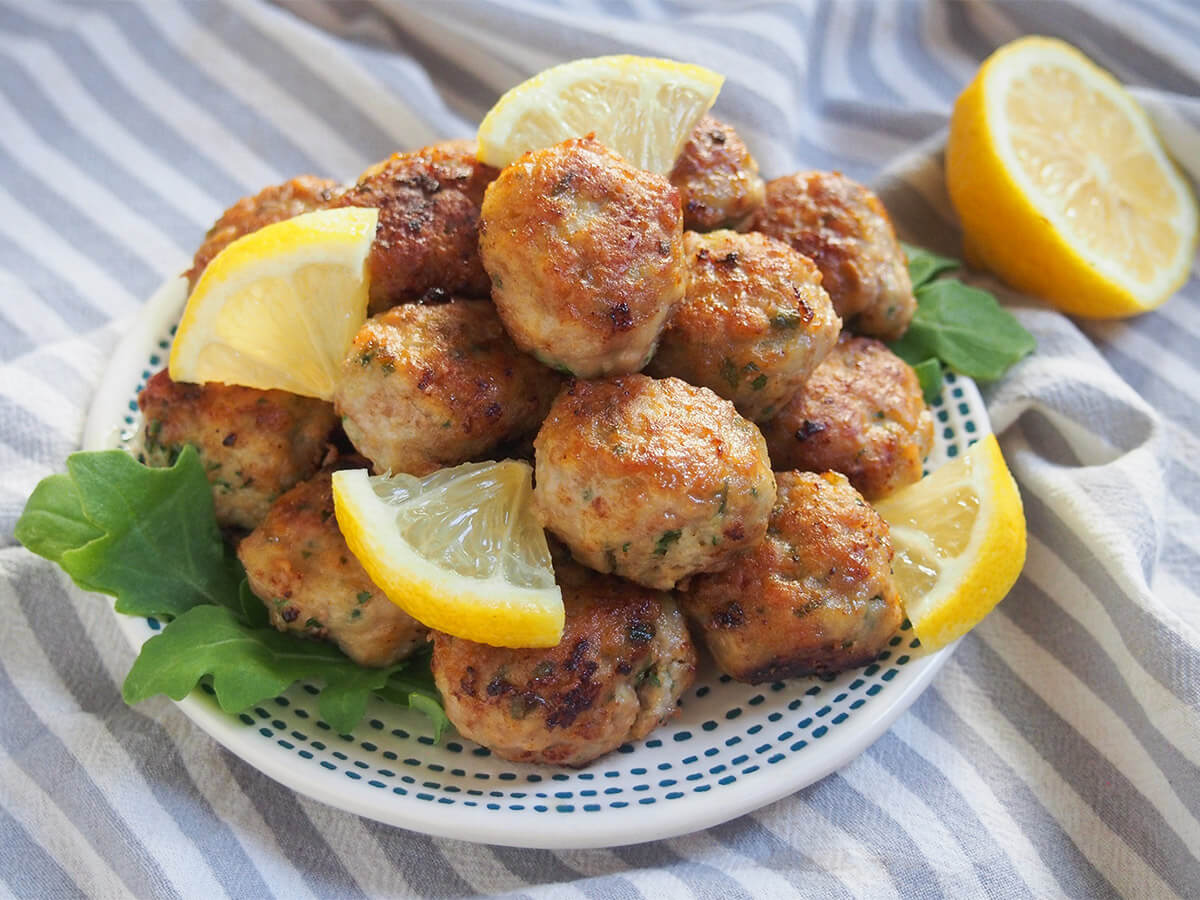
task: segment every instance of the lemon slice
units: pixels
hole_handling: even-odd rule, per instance
[[[1195,197],[1162,148],[1145,112],[1114,78],[1068,44],[1048,38],[1028,37],[1009,43],[990,56],[955,104],[946,151],[947,189],[962,221],[969,260],[988,267],[1014,286],[1043,297],[1065,311],[1083,316],[1119,318],[1159,306],[1185,281],[1196,251],[1198,218]]]
[[[278,389],[327,400],[332,398],[335,379],[354,336],[366,318],[369,283],[364,263],[374,238],[379,210],[362,207],[310,212],[257,230],[229,244],[207,266],[190,296],[174,340],[169,363],[171,378],[183,382],[220,382],[264,389]]]
[[[945,646],[978,624],[1007,593],[1021,573],[1026,553],[1026,526],[1020,496],[993,434],[976,443],[964,456],[937,469],[934,473],[874,504],[889,525],[895,556],[893,562],[894,579],[906,613],[921,643],[931,650]]]
[[[508,647],[547,647],[559,643],[565,618],[562,597],[555,580],[545,533],[530,509],[532,468],[525,462],[511,461],[468,463],[420,478],[405,474],[371,477],[362,469],[335,472],[332,483],[336,517],[348,545],[373,580],[396,605],[430,628],[482,643]]]
[[[478,159],[499,168],[514,162],[522,153],[595,132],[596,139],[637,167],[665,175],[669,172],[697,122],[712,106],[725,78],[703,67],[664,59],[626,55],[619,55],[575,60],[546,70],[506,92],[484,118],[478,130]]]

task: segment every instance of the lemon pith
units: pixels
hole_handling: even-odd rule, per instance
[[[531,491],[531,468],[524,462],[465,464],[421,479],[406,475],[369,477],[365,469],[335,472],[332,485],[337,522],[352,552],[390,600],[426,626],[457,636],[498,647],[552,647],[560,641],[565,617],[561,593],[554,580],[546,538],[528,505]]]
[[[1026,553],[1026,526],[1020,496],[993,434],[986,436],[962,456],[915,483],[876,503],[876,508],[889,525],[895,556],[892,569],[905,611],[923,645],[932,650],[947,645],[979,623],[1009,591],[1021,573]]]
[[[969,260],[988,267],[1015,287],[1041,296],[1068,312],[1093,317],[1118,317],[1139,313],[1160,304],[1185,281],[1197,247],[1197,210],[1190,188],[1163,151],[1147,115],[1112,77],[1063,41],[1030,36],[1013,42],[991,55],[955,103],[946,150],[946,185],[963,225]]]
[[[366,317],[369,284],[365,263],[374,235],[378,217],[377,209],[349,208],[308,213],[262,228],[229,244],[209,263],[192,291],[176,334],[169,361],[170,376],[176,381],[197,382],[213,381],[264,389],[279,389],[331,400],[335,378],[349,344]]]
[[[627,159],[634,166],[667,175],[697,121],[712,106],[724,80],[723,76],[702,67],[664,59],[622,55],[575,60],[543,71],[505,93],[482,120],[477,135],[479,160],[499,168],[514,162],[522,153],[594,132],[598,140]]]

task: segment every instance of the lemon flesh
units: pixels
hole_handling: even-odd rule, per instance
[[[522,153],[593,133],[597,139],[637,167],[664,175],[669,173],[697,122],[712,106],[725,78],[703,67],[657,58],[620,55],[575,60],[543,71],[505,93],[484,118],[478,130],[478,159],[499,168],[514,162]]]
[[[978,624],[1007,593],[1021,573],[1026,553],[1026,525],[1020,496],[994,436],[989,434],[962,456],[915,483],[874,504],[889,525],[894,552],[893,574],[903,607],[922,645],[935,650],[952,642]]]
[[[350,344],[366,317],[369,283],[365,262],[374,237],[378,216],[377,209],[349,208],[311,212],[257,230],[229,244],[207,266],[189,298],[173,344],[169,364],[171,379],[186,382],[220,382],[264,389],[278,389],[326,400],[332,399],[335,380]]]
[[[991,55],[955,104],[946,151],[947,187],[963,225],[968,260],[991,269],[1015,287],[1039,295],[1068,312],[1095,318],[1134,315],[1163,303],[1186,279],[1196,251],[1198,217],[1195,197],[1163,149],[1145,112],[1114,78],[1068,44],[1048,38],[1030,37],[1012,42]]]
[[[428,627],[480,643],[508,647],[548,647],[560,642],[564,621],[563,600],[555,580],[545,533],[531,510],[532,470],[527,463],[512,461],[469,463],[419,478],[408,474],[369,476],[365,469],[336,471],[332,479],[336,518],[351,551],[391,601]]]

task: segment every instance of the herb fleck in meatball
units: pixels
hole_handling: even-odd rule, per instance
[[[535,506],[545,526],[566,543],[575,559],[599,571],[615,573],[647,586],[667,590],[689,575],[724,568],[742,550],[761,540],[775,495],[774,478],[761,432],[729,403],[707,389],[692,386],[676,378],[656,380],[639,374],[596,381],[573,381],[559,393],[535,441]]]
[[[773,465],[778,468],[842,472],[868,500],[876,500],[921,479],[923,463],[933,444],[933,417],[926,405],[914,370],[877,340],[846,335],[772,421],[762,425]]]
[[[186,274],[190,286],[194,287],[202,272],[216,255],[234,240],[268,225],[326,207],[339,190],[337,182],[309,175],[300,176],[282,184],[265,188],[255,195],[243,198],[226,210],[207,233],[205,241],[196,252],[192,267]]]
[[[492,282],[492,296],[514,342],[547,364],[583,377],[639,371],[650,358],[670,310],[683,295],[685,277],[679,192],[659,175],[637,169],[593,139],[586,138],[527,153],[505,169],[488,188],[483,205],[480,252]]]
[[[813,171],[777,178],[766,184],[766,200],[749,227],[790,243],[797,250],[813,259],[823,275],[823,285],[838,313],[850,329],[886,340],[898,339],[906,331],[916,307],[905,257],[885,208],[872,191],[836,172]]]
[[[150,379],[137,400],[144,417],[143,455],[149,466],[170,466],[187,443],[196,447],[212,487],[217,522],[223,526],[252,529],[262,520],[272,502],[287,489],[316,472],[328,450],[327,442],[338,420],[330,403],[277,390],[265,391],[239,386],[215,383],[195,384],[173,382],[165,369]]]
[[[432,669],[449,718],[461,735],[486,746],[507,760],[581,767],[626,742],[641,739],[675,712],[678,700],[693,682],[697,657],[682,615],[672,596],[569,565],[558,569],[566,613],[563,637],[557,647],[530,649],[496,648],[434,631]]]
[[[369,319],[355,336],[333,397],[347,435],[357,450],[370,460],[377,472],[392,471],[421,475],[476,458],[501,444],[521,438],[537,429],[562,379],[516,348],[504,331],[493,305],[486,300],[458,300],[436,305],[405,304]]]
[[[841,327],[815,265],[788,245],[758,233],[741,234],[726,230],[703,234],[684,232],[685,250],[689,273],[685,299],[672,314],[647,373],[656,377],[676,376],[695,385],[702,385],[734,403],[741,414],[757,422],[770,418],[796,392],[835,343]]]
[[[491,286],[479,258],[478,229],[480,206],[486,186],[496,175],[498,170],[477,161],[473,142],[449,141],[409,153],[398,153],[365,171],[356,184],[329,205],[336,207],[373,207],[379,210],[378,230],[367,262],[371,278],[369,311],[376,314],[398,303],[419,299],[431,289],[471,297],[487,297]]]
[[[738,680],[756,684],[811,673],[833,673],[871,661],[881,652],[903,618],[891,573],[892,549],[887,525],[840,473],[777,473],[778,496],[765,539],[723,572],[695,577],[680,598],[687,614],[700,630],[720,670]]]
[[[350,456],[296,486],[276,500],[259,526],[238,545],[237,553],[246,570],[252,592],[262,600],[276,629],[334,642],[354,661],[365,666],[386,667],[408,656],[425,643],[429,630],[387,599],[348,548],[335,519],[330,477],[335,470],[366,465],[364,461]]]
[[[668,180],[680,190],[685,228],[697,231],[707,231],[720,228],[740,229],[761,205],[764,197],[764,183],[758,172],[758,167],[745,144],[731,126],[707,115],[700,119],[676,162]]]

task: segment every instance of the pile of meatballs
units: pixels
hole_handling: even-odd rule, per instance
[[[582,766],[670,718],[695,676],[700,641],[720,671],[749,684],[843,670],[875,659],[903,619],[892,577],[888,528],[868,502],[919,479],[933,438],[932,420],[913,371],[880,342],[902,336],[916,307],[904,257],[884,208],[871,191],[835,172],[806,171],[764,183],[745,144],[729,126],[707,116],[698,123],[669,178],[638,169],[590,136],[535,150],[500,171],[476,161],[474,145],[459,140],[391,156],[349,187],[306,175],[241,200],[218,219],[187,273],[192,283],[224,245],[255,229],[314,209],[351,206],[379,208],[378,231],[369,257],[370,313],[348,352],[333,402],[231,385],[176,383],[159,371],[141,392],[144,461],[169,466],[186,443],[198,448],[213,489],[216,513],[277,629],[334,642],[362,666],[390,666],[432,641],[432,668],[448,715],[459,732],[508,760]],[[470,460],[533,458],[535,510],[548,532],[567,615],[562,641],[549,649],[497,648],[429,630],[388,601],[347,548],[334,516],[330,474],[347,466],[420,475]]]

